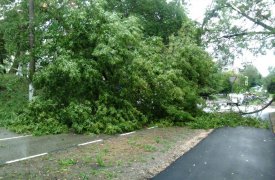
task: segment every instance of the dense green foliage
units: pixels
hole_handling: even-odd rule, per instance
[[[263,80],[260,73],[259,72],[253,65],[249,65],[242,69],[240,73],[237,74],[231,71],[223,72],[219,73],[219,78],[217,79],[217,83],[219,84],[218,88],[216,88],[219,93],[223,93],[226,94],[231,93],[231,91],[235,93],[242,93],[248,91],[253,87],[257,86],[261,86],[263,82]],[[236,79],[233,84],[233,88],[229,80],[230,77],[236,77]],[[247,80],[247,84],[245,83]]]
[[[145,36],[142,29],[147,26],[140,19],[131,15],[127,17],[117,12],[108,12],[104,8],[107,4],[103,1],[92,1],[89,5],[79,0],[72,5],[65,2],[58,7],[53,0],[48,5],[46,10],[41,11],[42,17],[38,25],[48,22],[47,29],[40,29],[44,32],[43,43],[36,47],[36,56],[41,67],[34,77],[34,84],[39,93],[35,99],[18,119],[12,123],[13,130],[24,132],[33,132],[37,134],[59,133],[72,129],[78,133],[90,132],[95,133],[105,133],[110,134],[134,130],[161,119],[165,119],[171,122],[181,124],[188,121],[193,121],[196,114],[199,110],[196,105],[201,102],[200,94],[213,91],[213,77],[216,69],[210,57],[202,48],[197,45],[197,31],[193,22],[186,17],[176,36],[171,36],[168,44],[164,43],[162,39],[152,32],[151,37]],[[167,9],[172,5],[165,3]]]
[[[122,13],[124,17],[128,17],[132,15],[139,17],[140,20],[143,25],[143,28],[145,36],[157,36],[162,37],[165,43],[168,43],[169,36],[173,34],[177,34],[178,30],[182,27],[182,23],[189,20],[188,19],[183,11],[183,8],[178,1],[173,1],[169,3],[165,0],[110,0],[107,5],[107,9],[111,11],[116,11]]]
[[[11,73],[15,73],[18,67],[19,63],[26,64],[28,61],[29,56],[25,52],[29,50],[28,41],[28,11],[23,10],[28,8],[27,1],[23,1],[20,3],[16,3],[14,7],[10,4],[14,4],[9,1],[0,1],[0,5],[3,9],[2,10],[4,19],[1,22],[0,30],[0,34],[3,34],[3,38],[5,43],[4,45],[6,53],[5,66],[10,69],[9,72]],[[12,55],[15,58],[11,58]]]
[[[216,83],[219,85],[217,89],[217,90],[219,93],[228,94],[233,92],[234,93],[241,93],[246,92],[249,88],[249,86],[246,86],[245,83],[245,78],[243,74],[237,74],[233,72],[229,71],[227,72],[223,72],[218,74],[219,76]],[[236,77],[236,79],[233,83],[233,87],[229,80],[230,77]]]
[[[0,103],[1,101],[0,110],[0,126],[6,126],[10,122],[17,118],[18,114],[22,113],[23,106],[27,106],[28,102],[27,101],[27,82],[25,78],[20,78],[14,75],[10,75],[6,74],[7,75],[0,75]]]
[[[275,94],[275,78],[272,78],[270,83],[269,83],[267,87],[267,91],[272,94]]]
[[[257,86],[261,86],[262,84],[262,77],[258,70],[257,69],[257,68],[252,65],[248,65],[248,67],[247,65],[241,74],[248,77],[248,88],[254,87]]]
[[[216,67],[209,55],[200,45],[197,26],[185,15],[184,11],[177,2],[167,3],[163,0],[141,1],[107,1],[101,0],[85,1],[79,0],[69,1],[49,0],[42,3],[36,1],[35,38],[34,56],[38,65],[33,81],[37,93],[35,99],[29,103],[27,108],[18,113],[18,117],[8,123],[9,127],[18,132],[25,132],[37,134],[55,134],[72,130],[77,133],[101,133],[112,134],[130,131],[141,128],[149,124],[163,122],[167,124],[184,125],[189,122],[195,122],[201,110],[196,105],[202,103],[202,97],[217,92],[220,82]],[[12,63],[26,64],[30,59],[30,52],[27,44],[28,32],[21,30],[28,24],[27,17],[27,0],[6,6],[4,23],[0,31],[4,33],[5,46],[9,55],[13,55],[15,59]],[[7,0],[0,3],[8,3]]]

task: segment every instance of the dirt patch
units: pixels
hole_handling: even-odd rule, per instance
[[[138,131],[137,133],[126,136],[118,136],[107,139],[101,143],[89,145],[77,148],[72,148],[54,153],[51,153],[46,156],[30,160],[7,165],[0,167],[0,179],[85,179],[148,179],[163,170],[179,157],[193,147],[210,133],[212,131],[200,130],[178,127],[171,127],[169,128],[158,128],[147,130]]]

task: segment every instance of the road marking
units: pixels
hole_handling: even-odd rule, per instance
[[[23,158],[9,161],[8,161],[4,164],[9,164],[20,161],[31,159],[37,157],[43,156],[49,154],[47,153],[41,153],[43,154],[39,154],[31,156],[30,156]]]
[[[82,146],[95,143],[103,141],[104,140],[101,139],[93,141],[80,144],[78,144],[78,146]]]
[[[148,130],[151,129],[157,128],[157,126],[155,126],[147,128]]]
[[[31,136],[33,135],[25,135],[27,136],[22,136],[12,137],[0,139],[0,141],[4,141],[9,140],[22,138]]]
[[[135,131],[131,132],[122,134],[120,134],[120,136],[124,136],[136,133]]]

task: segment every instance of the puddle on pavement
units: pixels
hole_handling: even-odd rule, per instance
[[[98,135],[87,135],[65,134],[61,134],[59,135],[50,135],[37,137],[33,137],[33,136],[16,139],[9,140],[5,141],[0,141],[0,164],[2,164],[8,161],[35,155],[48,152],[52,152],[65,149],[71,147],[76,146],[79,144],[92,141],[99,139],[104,139],[109,137],[105,135],[96,136]],[[6,131],[0,131],[3,132],[2,135]]]

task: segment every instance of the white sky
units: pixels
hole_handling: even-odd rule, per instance
[[[243,58],[248,59],[250,60],[248,61],[252,61],[253,64],[259,71],[263,76],[267,76],[268,74],[268,67],[272,66],[275,67],[275,56],[271,50],[269,51],[268,51],[266,55],[261,55],[257,57],[253,57],[252,55],[248,54]],[[202,22],[206,8],[211,5],[212,0],[188,0],[189,2],[189,8],[188,6],[189,13],[189,17],[199,22]],[[236,60],[235,64],[236,66],[240,66],[241,62],[241,60]]]

